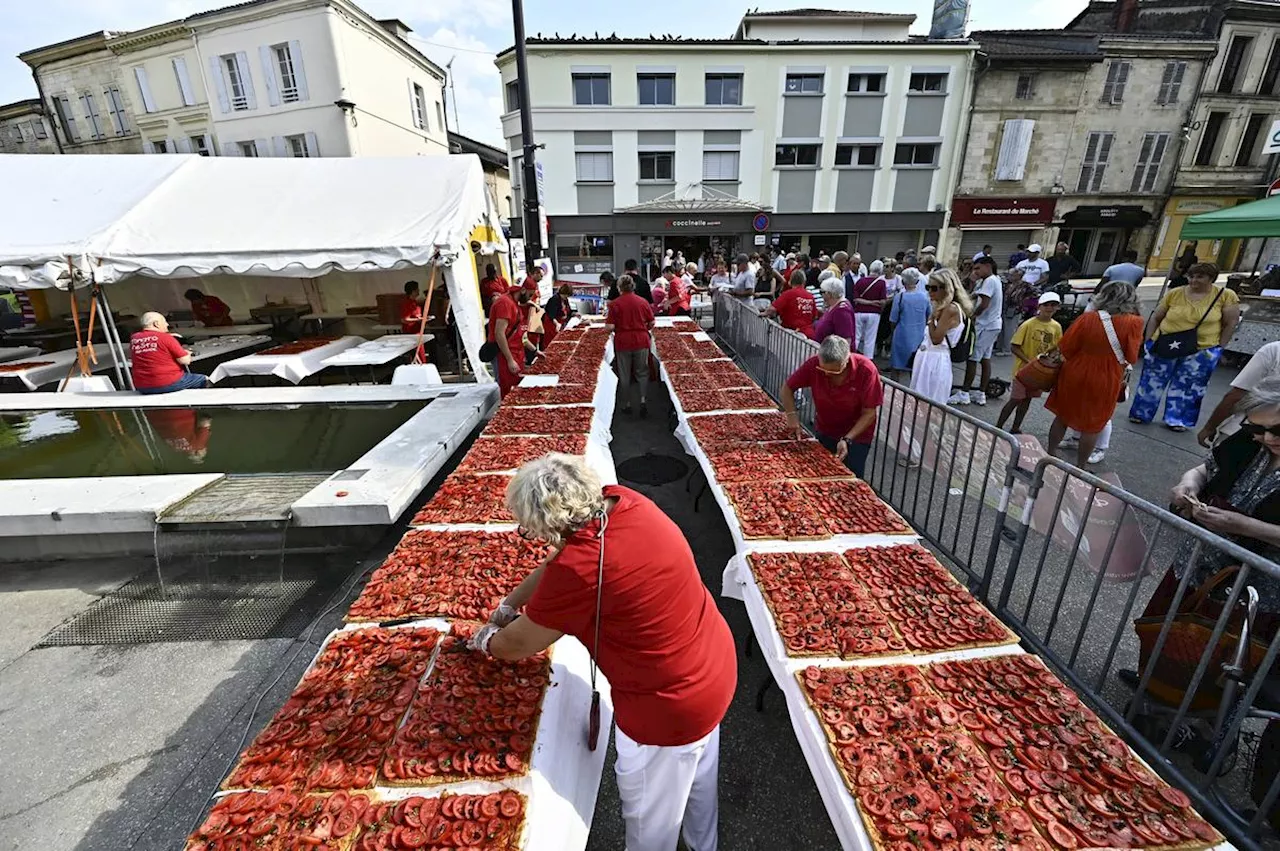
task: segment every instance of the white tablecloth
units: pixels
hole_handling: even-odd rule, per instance
[[[272,343],[271,338],[265,335],[231,335],[194,340],[183,347],[192,352],[194,363],[226,355],[234,352],[261,346],[265,346]]]
[[[24,346],[17,347],[0,347],[0,362],[9,362],[23,360],[35,360],[42,350],[36,347]]]
[[[326,358],[322,362],[323,367],[348,366],[368,366],[385,364],[415,349],[418,342],[417,335],[394,334],[381,337],[374,340],[362,342],[358,345]],[[423,343],[434,340],[434,335],[426,333],[423,337]]]
[[[191,340],[218,337],[254,335],[270,330],[272,326],[266,323],[249,324],[215,327],[203,327],[199,326],[187,327],[171,327],[170,331],[181,338]]]
[[[29,360],[48,364],[47,365],[19,371],[0,373],[0,381],[9,382],[20,382],[27,390],[34,391],[45,384],[66,378],[77,356],[75,348],[49,353],[39,353],[31,356]],[[99,362],[95,365],[90,363],[91,368],[95,373],[110,368],[114,361],[111,351],[104,342],[93,346]]]
[[[358,345],[364,340],[356,336],[344,336],[335,341],[299,354],[281,355],[266,355],[256,354],[228,361],[218,366],[210,376],[210,381],[215,383],[230,376],[269,375],[278,377],[296,384],[322,369],[324,360],[340,352]]]

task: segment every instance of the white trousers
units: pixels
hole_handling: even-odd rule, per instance
[[[856,343],[857,351],[865,356],[870,358],[874,356],[876,345],[878,329],[881,318],[880,313],[855,313]]]
[[[1109,420],[1100,433],[1096,443],[1095,449],[1104,452],[1108,450],[1112,433],[1112,422]],[[1069,429],[1068,434],[1073,438],[1078,440],[1081,433],[1073,429]]]
[[[688,745],[667,747],[638,744],[618,728],[615,737],[617,756],[615,768],[626,829],[626,851],[674,851],[680,834],[691,851],[716,851],[718,842],[718,764],[720,729],[718,725],[709,735]]]

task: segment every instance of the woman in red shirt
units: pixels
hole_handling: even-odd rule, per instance
[[[485,276],[480,283],[480,288],[484,306],[486,313],[490,310],[494,299],[507,293],[510,288],[509,282],[498,271],[495,265],[491,263],[485,266]]]
[[[691,294],[687,284],[679,272],[673,266],[664,271],[667,281],[666,298],[662,306],[668,315],[689,316],[691,307]]]
[[[527,537],[546,539],[558,551],[519,585],[472,640],[472,647],[499,659],[518,660],[545,649],[566,633],[575,637],[589,650],[611,687],[616,719],[617,775],[629,851],[672,851],[681,833],[689,849],[713,851],[717,848],[717,785],[719,726],[733,696],[737,679],[735,644],[729,628],[700,577],[691,550],[676,524],[649,499],[623,486],[604,487],[581,457],[553,453],[523,465],[507,489],[507,504]],[[588,727],[588,706],[582,705],[582,725]]]
[[[817,439],[856,475],[862,478],[874,435],[877,412],[883,401],[883,390],[877,368],[869,358],[851,351],[848,339],[832,334],[821,343],[818,355],[808,359],[782,385],[780,392],[783,407],[799,434],[803,436],[795,406],[795,390],[809,387],[815,412],[814,432]]]
[[[193,318],[206,327],[222,327],[234,325],[229,306],[216,296],[207,296],[197,289],[192,288],[185,292],[184,297],[190,302]]]
[[[777,318],[783,327],[797,331],[811,338],[814,336],[814,319],[817,314],[816,300],[806,289],[807,280],[803,271],[796,271],[789,278],[789,288],[779,295],[765,312],[767,318]]]
[[[505,396],[519,382],[526,349],[531,348],[526,333],[525,310],[531,299],[529,290],[518,289],[515,295],[507,294],[494,299],[490,309],[488,340],[496,344],[499,351],[497,358],[497,378],[501,396]]]

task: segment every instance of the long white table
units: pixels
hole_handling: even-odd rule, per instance
[[[50,353],[38,353],[28,358],[32,362],[37,362],[44,365],[21,370],[0,372],[0,383],[9,385],[20,384],[24,390],[33,391],[46,384],[66,378],[77,358],[76,349],[69,349]],[[115,362],[110,348],[103,344],[95,344],[94,350],[98,361],[96,365],[91,363],[91,369],[95,372],[100,372],[111,367]]]
[[[271,355],[255,354],[231,360],[219,365],[210,376],[210,381],[214,383],[230,377],[245,376],[274,376],[295,384],[322,370],[324,360],[342,351],[359,345],[364,339],[356,336],[344,336],[334,341],[298,354]]]
[[[326,358],[321,364],[326,367],[376,366],[385,364],[415,349],[418,343],[417,335],[394,334],[380,337],[374,340],[366,341]],[[423,343],[434,340],[434,334],[424,334]]]
[[[194,341],[184,347],[193,354],[193,364],[235,352],[272,344],[272,339],[265,335],[234,335],[226,336],[212,337]]]
[[[22,346],[18,347],[0,347],[0,363],[24,360],[35,360],[42,353],[38,347]]]
[[[256,335],[270,330],[272,326],[268,323],[249,324],[213,327],[171,327],[169,331],[183,339],[192,340],[217,337]]]

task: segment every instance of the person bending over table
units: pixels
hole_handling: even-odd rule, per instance
[[[532,299],[533,291],[518,287],[509,294],[495,298],[491,304],[488,339],[496,344],[499,350],[497,360],[497,376],[500,392],[503,397],[519,382],[524,358],[523,352],[534,348],[526,333],[525,309]],[[516,358],[518,352],[522,357]]]
[[[200,290],[192,288],[185,292],[184,297],[190,302],[193,318],[198,321],[205,327],[226,327],[234,324],[229,306],[219,298],[203,294]]]
[[[807,359],[780,387],[782,406],[799,438],[804,436],[795,405],[795,391],[808,387],[812,397],[815,413],[815,436],[824,447],[835,454],[855,475],[862,477],[874,435],[877,412],[883,401],[883,390],[877,368],[872,360],[851,350],[847,338],[833,334],[821,341],[818,355]]]
[[[507,488],[507,504],[526,538],[547,540],[556,551],[512,592],[471,640],[472,648],[501,660],[518,660],[544,650],[566,633],[589,650],[611,686],[616,722],[616,770],[628,851],[674,851],[680,833],[690,851],[717,851],[719,728],[737,684],[735,645],[729,627],[702,581],[689,546],[677,525],[650,499],[624,486],[604,486],[582,457],[553,453],[523,465]],[[578,723],[588,728],[588,704],[582,701]]]
[[[153,311],[144,313],[142,320],[142,329],[131,336],[130,345],[133,381],[135,388],[142,394],[157,394],[205,387],[209,383],[206,376],[190,372],[186,369],[192,361],[192,353],[184,349],[169,331],[167,321],[162,314]]]

